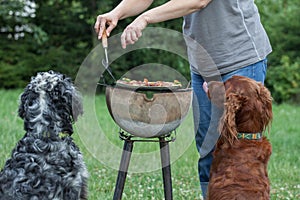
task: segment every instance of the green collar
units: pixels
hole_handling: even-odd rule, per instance
[[[59,132],[59,137],[62,138],[69,136],[70,134],[62,132],[60,134]]]
[[[238,133],[237,138],[239,139],[254,140],[260,140],[262,137],[262,133]]]
[[[70,134],[65,132],[60,132],[58,135],[59,138],[64,138],[70,136]],[[47,132],[43,134],[43,137],[48,138],[52,137],[49,135],[51,134]]]

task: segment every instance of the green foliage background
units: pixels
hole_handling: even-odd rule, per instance
[[[74,78],[81,63],[91,50],[99,43],[96,38],[93,27],[97,15],[109,11],[118,4],[120,0],[103,1],[91,0],[84,1],[74,0],[1,0],[0,13],[0,88],[8,89],[24,87],[32,75],[39,71],[53,69],[69,75]],[[299,102],[300,94],[300,56],[299,52],[300,42],[300,2],[296,0],[255,0],[260,10],[263,23],[270,38],[273,48],[273,52],[268,58],[269,67],[266,84],[271,91],[275,101],[279,103],[288,101]],[[156,62],[173,67],[189,79],[189,67],[187,62],[177,56],[158,50],[139,50],[123,56],[114,63],[114,71],[117,77],[122,75],[132,66],[137,66],[141,64]],[[167,28],[174,30],[181,31],[182,19],[178,19],[152,25]],[[134,18],[130,18],[121,21],[112,34],[120,33]],[[155,0],[152,7],[162,4],[164,0]],[[36,10],[28,14],[28,8]]]

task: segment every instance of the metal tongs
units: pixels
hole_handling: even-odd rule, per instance
[[[116,80],[111,71],[109,67],[108,52],[108,41],[106,31],[106,29],[104,29],[102,37],[102,45],[105,53],[105,57],[102,61],[102,65],[106,68],[104,69],[107,70],[110,76],[113,78],[114,82],[116,82]]]

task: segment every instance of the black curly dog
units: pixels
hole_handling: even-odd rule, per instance
[[[20,98],[20,104],[18,112],[19,116],[24,120],[24,128],[26,132],[25,136],[18,142],[11,155],[10,159],[6,161],[4,168],[0,173],[0,200],[68,200],[87,199],[87,183],[88,173],[80,151],[71,138],[73,131],[72,124],[83,112],[81,97],[79,93],[73,85],[70,79],[59,73],[50,71],[38,73],[36,77],[32,77],[30,84],[25,89]]]

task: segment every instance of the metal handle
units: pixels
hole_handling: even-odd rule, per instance
[[[151,98],[147,98],[150,96],[148,96],[144,93],[143,92],[143,97],[146,102],[152,102],[156,99],[156,95],[154,94],[153,93]]]

